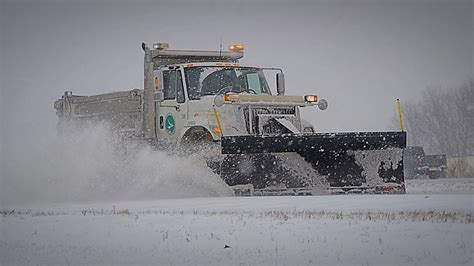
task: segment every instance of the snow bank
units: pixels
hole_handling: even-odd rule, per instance
[[[406,180],[406,187],[407,193],[411,194],[430,193],[474,193],[474,178],[446,178],[444,179],[420,179]]]

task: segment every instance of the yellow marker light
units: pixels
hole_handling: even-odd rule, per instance
[[[158,90],[159,86],[159,81],[158,77],[155,77],[155,90]]]
[[[307,95],[305,96],[304,97],[305,101],[308,102],[312,103],[313,102],[318,102],[319,98],[317,95]]]
[[[239,98],[238,94],[232,93],[226,93],[224,96],[224,101],[227,102],[237,102]]]
[[[229,51],[236,52],[243,52],[245,48],[246,47],[242,44],[234,44],[229,46]]]
[[[214,133],[220,136],[222,136],[222,130],[218,127],[213,127],[212,129]]]

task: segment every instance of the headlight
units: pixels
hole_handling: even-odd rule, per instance
[[[311,102],[309,103],[317,102],[318,100],[318,96],[316,95],[307,95],[305,96],[304,97],[306,102]]]

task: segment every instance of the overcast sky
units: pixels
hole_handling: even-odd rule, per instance
[[[222,35],[223,46],[233,43],[244,43],[246,48],[243,64],[284,68],[287,81],[287,94],[303,94],[316,93],[329,100],[329,108],[324,113],[314,108],[303,112],[305,118],[316,124],[316,128],[323,131],[386,130],[396,109],[395,100],[400,97],[403,102],[420,97],[420,92],[428,86],[444,88],[458,86],[473,76],[473,5],[471,0],[429,1],[386,0],[382,1],[243,1],[235,0],[190,2],[186,1],[17,1],[1,1],[1,100],[2,134],[4,138],[36,137],[32,127],[53,127],[56,120],[52,103],[67,90],[83,95],[143,87],[143,53],[140,47],[141,42],[169,42],[172,49],[217,50]]]

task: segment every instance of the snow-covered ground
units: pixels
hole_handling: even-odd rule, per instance
[[[474,192],[474,178],[446,178],[444,179],[439,179],[433,180],[427,179],[423,179],[407,180],[406,183],[407,193],[470,193]]]
[[[407,182],[408,195],[339,195],[296,197],[220,197],[93,203],[84,204],[20,206],[5,208],[1,217],[0,265],[21,264],[122,264],[185,265],[442,265],[473,264],[474,217],[473,212],[473,179],[415,180]]]

